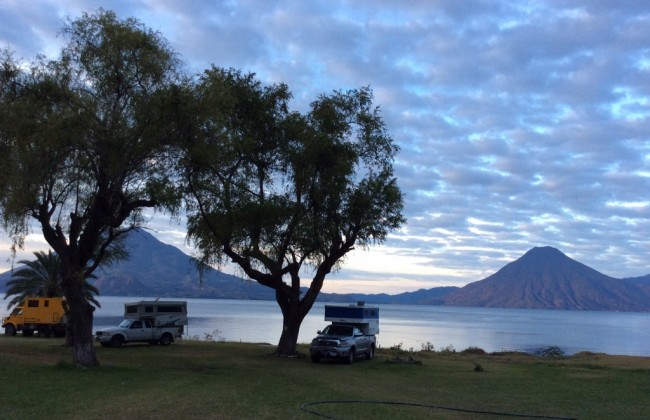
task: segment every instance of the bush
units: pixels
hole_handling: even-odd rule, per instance
[[[425,343],[427,344],[421,344],[421,351],[430,352],[435,352],[435,348],[433,344],[430,342]]]
[[[548,346],[550,347],[542,348],[535,353],[539,356],[547,358],[557,358],[562,357],[566,354],[563,350],[556,346]]]
[[[478,347],[468,347],[468,348],[462,351],[461,353],[464,354],[483,355],[487,354],[484,350]]]
[[[408,351],[402,349],[402,345],[401,343],[391,347],[390,350],[392,354],[392,358],[387,362],[392,363],[400,363],[417,364],[421,364],[421,362],[413,358],[413,348]]]

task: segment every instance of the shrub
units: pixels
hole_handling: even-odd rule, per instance
[[[550,347],[542,348],[535,353],[539,356],[547,358],[557,358],[561,357],[565,355],[565,353],[563,350],[556,346],[548,346]]]
[[[435,352],[435,348],[433,344],[430,342],[428,340],[426,344],[421,344],[421,351],[431,352]]]
[[[478,347],[469,347],[464,350],[460,353],[466,354],[483,355],[487,354],[484,350]]]

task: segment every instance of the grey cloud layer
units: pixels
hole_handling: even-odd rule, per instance
[[[293,91],[296,108],[303,108],[321,92],[371,85],[389,128],[402,150],[396,163],[396,173],[406,194],[407,227],[388,241],[392,253],[427,257],[431,266],[470,270],[478,277],[464,278],[416,276],[423,285],[438,282],[464,284],[497,269],[534,246],[550,245],[612,276],[630,276],[650,273],[645,256],[649,254],[650,128],[649,76],[650,68],[650,5],[640,1],[495,2],[485,1],[259,2],[255,1],[211,2],[142,1],[112,3],[121,16],[136,16],[168,38],[191,70],[197,72],[212,64],[255,72],[266,82],[287,82]],[[44,2],[6,2],[0,5],[0,20],[9,23],[0,30],[0,41],[28,59],[51,43],[65,15],[74,17],[99,6],[102,2]]]

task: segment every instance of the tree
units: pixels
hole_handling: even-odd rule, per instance
[[[34,252],[36,259],[31,261],[27,260],[22,260],[18,263],[25,265],[12,273],[12,279],[7,282],[7,288],[4,299],[13,296],[8,305],[8,309],[23,301],[28,297],[36,296],[39,297],[62,297],[62,291],[60,281],[60,261],[57,256],[50,251],[46,253],[42,251]]]
[[[85,14],[77,20],[68,21],[63,31],[68,41],[57,60],[48,60],[40,56],[29,66],[24,65],[5,52],[0,65],[0,207],[4,227],[13,238],[15,247],[21,246],[32,221],[37,222],[47,242],[60,258],[62,288],[68,304],[73,340],[73,360],[75,364],[89,367],[99,365],[94,349],[92,332],[93,308],[84,289],[87,279],[103,260],[112,243],[130,229],[143,223],[142,210],[156,207],[172,197],[167,193],[169,160],[174,149],[172,133],[164,129],[173,99],[173,83],[176,79],[178,62],[166,41],[157,33],[147,29],[135,19],[119,20],[114,13],[100,9],[95,15]]]
[[[8,309],[30,297],[63,297],[63,293],[60,266],[60,258],[50,250],[46,253],[42,251],[33,252],[37,260],[22,260],[17,263],[24,265],[12,273],[12,277],[7,283],[7,289],[5,293],[5,299],[11,296],[14,296],[8,304]],[[83,287],[87,302],[88,301],[96,307],[102,306],[94,297],[99,294],[98,289],[86,280]],[[90,278],[96,278],[92,274]]]
[[[398,149],[387,132],[369,88],[323,95],[311,104],[310,112],[304,115],[287,111],[290,94],[286,85],[263,86],[252,74],[244,75],[237,71],[212,68],[203,75],[196,88],[197,105],[193,113],[196,124],[189,142],[187,160],[184,164],[188,191],[188,236],[201,252],[205,263],[235,262],[249,278],[275,290],[276,300],[283,314],[283,327],[276,352],[280,355],[294,355],[301,323],[313,305],[328,273],[341,267],[345,255],[357,246],[363,248],[383,242],[390,231],[399,228],[405,221],[401,214],[403,204],[401,192],[393,175],[392,163]],[[303,273],[312,277],[304,295],[301,281]]]

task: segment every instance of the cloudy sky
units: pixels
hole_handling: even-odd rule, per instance
[[[327,281],[324,291],[394,293],[446,285],[460,286],[482,279],[536,246],[554,246],[574,259],[615,278],[649,274],[650,233],[650,3],[636,0],[530,1],[467,0],[361,1],[191,1],[161,0],[105,1],[59,0],[47,1],[1,0],[0,5],[0,43],[27,61],[42,53],[55,58],[63,41],[58,34],[65,20],[102,7],[115,11],[121,18],[134,17],[166,36],[190,73],[199,73],[212,64],[254,72],[264,83],[287,82],[294,95],[293,108],[303,110],[320,93],[371,85],[387,126],[401,148],[395,171],[406,197],[405,214],[409,223],[379,248],[350,255],[344,269]],[[159,215],[150,224],[159,239],[185,249],[183,227]],[[7,237],[0,249],[0,272],[10,268]],[[47,249],[35,234],[28,238],[25,257],[34,249]]]

